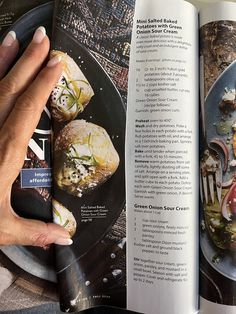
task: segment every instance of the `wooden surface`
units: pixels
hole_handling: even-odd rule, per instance
[[[9,287],[5,286],[7,289],[2,292],[0,298],[0,311],[5,310],[13,310],[27,308],[58,301],[57,288],[56,284],[40,279],[27,273],[21,269],[16,265],[9,260],[1,251],[0,253],[0,267],[5,268],[9,271],[12,276],[12,282]],[[0,282],[4,285],[6,280],[0,268]]]

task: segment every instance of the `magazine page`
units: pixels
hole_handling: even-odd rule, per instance
[[[11,311],[29,308],[58,301],[58,299],[52,249],[46,251],[41,248],[16,246],[0,247],[0,276],[1,280],[0,289],[0,311]],[[23,169],[13,187],[12,200],[12,204],[14,208],[20,216],[51,220],[50,190],[48,186],[49,181],[41,174],[48,173],[50,165],[50,121],[48,115],[49,111],[45,111],[29,145],[28,151]],[[50,37],[52,26],[52,21],[53,1],[41,0],[0,0],[0,37],[1,43],[5,36],[10,30],[14,30],[20,43],[20,55],[32,38],[35,29],[42,25],[47,29],[47,33]],[[26,179],[30,177],[33,173],[34,182],[27,184]]]
[[[202,10],[203,9],[210,3],[213,3],[226,1],[228,0],[184,0],[187,1],[193,4],[198,10]],[[230,0],[230,2],[236,2],[236,0]]]
[[[52,220],[50,195],[51,179],[51,125],[49,108],[45,107],[41,120],[35,131],[33,136],[29,143],[28,150],[24,165],[19,176],[13,186],[12,191],[12,204],[15,210],[22,216],[47,220]],[[10,29],[16,32],[20,45],[18,57],[22,54],[24,50],[30,41],[36,28],[40,25],[44,25],[50,38],[51,35],[52,23],[53,1],[38,0],[32,1],[28,5],[28,1],[22,1],[20,2],[12,0],[13,1],[0,1],[1,9],[0,22],[1,34],[2,39]]]
[[[55,3],[53,37],[53,55],[61,56],[63,64],[62,76],[52,95],[51,104],[54,138],[54,179],[53,206],[55,222],[65,219],[71,226],[71,232],[74,243],[69,247],[56,247],[56,259],[61,308],[65,312],[76,311],[103,304],[126,308],[126,255],[125,170],[125,129],[129,55],[135,2],[116,0],[111,1],[83,0],[79,1],[57,0]]]
[[[235,133],[235,124],[236,120],[235,109],[235,92],[236,82],[235,78],[236,62],[236,39],[235,35],[236,25],[236,4],[229,2],[209,4],[200,14],[200,49],[201,71],[201,92],[202,126],[200,172],[201,209],[200,214],[200,245],[201,249],[200,264],[200,290],[201,300],[200,305],[201,313],[210,314],[218,314],[222,313],[231,314],[236,312],[236,237],[235,228],[236,224],[235,207]]]
[[[50,112],[46,106],[40,121],[28,146],[28,150],[23,167],[18,177],[12,187],[11,204],[17,214],[26,218],[39,219],[47,222],[52,221],[51,198],[51,127]],[[2,22],[5,17],[11,17],[8,23],[13,23],[10,29],[16,32],[17,37],[20,43],[20,47],[18,56],[20,56],[31,40],[34,32],[42,24],[46,29],[48,34],[51,35],[52,25],[53,2],[39,1],[32,1],[30,5],[27,5],[26,1],[22,1],[20,4],[16,1],[3,1],[1,9],[2,17]],[[20,263],[20,266],[27,270],[31,270],[33,266],[24,262],[24,255],[32,255],[32,260],[36,261],[40,264],[48,260],[49,255],[51,260],[50,267],[52,274],[51,278],[55,278],[53,262],[52,258],[53,252],[53,248],[46,252],[40,249],[11,246],[2,248],[3,252],[16,263]],[[9,29],[2,25],[3,38]],[[39,267],[35,267],[36,274]],[[47,273],[43,275],[47,278]]]
[[[197,313],[198,309],[198,232],[198,173],[197,169],[198,159],[198,12],[190,3],[179,1],[158,1],[154,0],[146,2],[137,0],[132,37],[129,82],[126,149],[127,193],[127,223],[128,243],[127,254],[127,286],[128,294],[127,298],[128,308],[140,312],[148,313],[183,314]]]

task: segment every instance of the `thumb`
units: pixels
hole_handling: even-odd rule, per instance
[[[70,238],[68,231],[64,228],[53,223],[46,223],[41,221],[26,219],[16,216],[12,216],[12,219],[8,223],[5,231],[1,232],[0,239],[0,245],[26,245],[42,247],[46,247],[51,244],[66,245],[70,245],[74,242]]]

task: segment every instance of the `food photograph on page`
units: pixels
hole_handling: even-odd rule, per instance
[[[134,7],[134,1],[127,1],[125,7],[121,0],[113,0],[111,8],[106,1],[82,1],[81,5],[73,1],[35,1],[35,5],[29,6],[22,2],[21,15],[16,13],[16,18],[11,21],[11,29],[15,31],[20,42],[20,55],[29,42],[35,29],[41,25],[45,27],[51,40],[52,50],[51,54],[60,56],[63,64],[63,73],[51,96],[29,147],[27,157],[23,168],[13,187],[12,202],[14,209],[24,217],[41,219],[45,221],[53,220],[67,229],[72,237],[74,244],[70,247],[55,247],[46,251],[32,247],[8,247],[2,248],[0,264],[9,269],[11,275],[18,280],[10,283],[0,302],[0,306],[7,310],[20,309],[58,300],[55,286],[59,285],[61,306],[64,311],[82,310],[92,306],[104,304],[126,308],[126,227],[124,169],[125,128],[129,54]],[[9,299],[13,290],[22,296],[22,302],[17,304],[17,295]],[[5,9],[9,11],[19,12],[15,0],[13,5]],[[5,35],[10,28],[5,27],[1,32],[1,36]],[[33,285],[27,285],[28,279]],[[30,294],[34,294],[29,303]],[[26,199],[28,206],[23,206]]]
[[[52,47],[52,53],[62,56],[63,70],[62,77],[52,93],[51,102],[53,123],[54,153],[54,198],[74,215],[77,225],[73,238],[74,244],[69,248],[56,247],[56,266],[58,274],[61,308],[66,311],[84,309],[92,306],[105,304],[121,307],[126,307],[126,268],[125,249],[126,245],[125,222],[125,208],[124,159],[126,108],[129,54],[134,8],[134,1],[126,1],[125,7],[122,1],[81,1],[80,6],[74,1],[56,1],[55,5]],[[98,267],[93,269],[94,261]]]
[[[201,39],[201,46],[200,50],[204,79],[204,98],[202,130],[204,140],[202,142],[200,164],[200,199],[202,206],[200,217],[200,239],[201,253],[200,274],[202,282],[201,289],[201,295],[211,301],[227,305],[236,305],[234,295],[236,287],[236,139],[235,135],[236,127],[236,56],[235,52],[236,44],[236,23],[231,21],[217,21],[205,25],[200,29]]]

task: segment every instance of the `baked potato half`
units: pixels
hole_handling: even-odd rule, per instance
[[[50,102],[52,115],[55,120],[59,122],[70,121],[76,118],[78,114],[82,112],[91,99],[94,94],[93,90],[88,81],[74,60],[67,54],[61,51],[53,50],[51,53],[51,57],[60,56],[63,68],[62,74],[58,82],[52,92]]]
[[[80,197],[84,194],[98,187],[114,174],[119,164],[119,157],[108,134],[105,129],[92,123],[81,120],[75,120],[66,125],[59,134],[55,142],[54,153],[54,179],[59,188],[73,195]]]
[[[53,222],[65,228],[69,233],[71,237],[75,234],[77,226],[76,220],[75,219],[72,213],[64,206],[56,200],[52,198]]]

